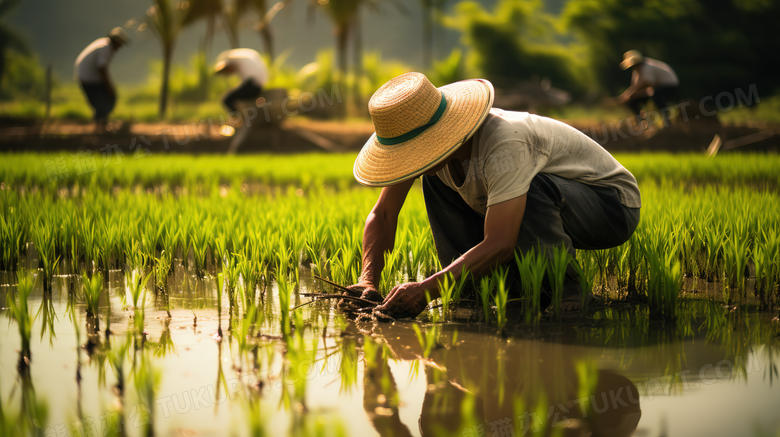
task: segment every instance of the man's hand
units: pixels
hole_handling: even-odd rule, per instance
[[[378,291],[373,283],[361,279],[358,283],[347,287],[348,289],[353,291],[355,296],[358,296],[364,299],[376,302],[378,303],[382,301],[382,298]]]
[[[428,302],[426,295],[426,291],[433,291],[431,287],[424,282],[412,282],[401,284],[392,289],[381,305],[376,308],[392,317],[402,318],[405,317],[415,317],[424,309]]]

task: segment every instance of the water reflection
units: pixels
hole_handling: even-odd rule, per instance
[[[443,330],[437,341],[442,345],[424,357],[425,349],[417,340],[414,328],[396,325],[372,327],[371,332],[384,346],[375,348],[380,363],[375,379],[366,382],[365,410],[372,413],[376,407],[375,399],[390,400],[395,396],[393,380],[382,373],[382,355],[387,354],[394,359],[419,361],[423,366],[427,383],[418,429],[424,435],[524,435],[530,431],[544,434],[625,436],[633,434],[641,416],[638,389],[629,379],[607,370],[599,370],[587,364],[590,357],[582,350],[555,343],[516,339],[487,338],[480,332],[462,328]],[[390,405],[384,418],[375,414],[372,419],[378,432],[383,435],[407,435],[410,431],[397,423],[397,413]],[[381,392],[368,395],[369,386]]]
[[[726,386],[775,402],[780,401],[777,380],[778,324],[748,308],[733,309],[713,300],[682,301],[679,319],[672,323],[653,323],[644,307],[604,309],[588,323],[506,327],[506,338],[482,324],[348,323],[331,302],[320,301],[290,313],[290,334],[283,335],[277,287],[257,284],[264,293],[236,295],[237,300],[219,299],[215,279],[198,279],[175,262],[167,293],[150,281],[136,308],[121,305],[128,291],[121,271],[109,271],[97,313],[87,314],[78,277],[58,277],[50,291],[37,284],[30,302],[36,314],[31,354],[19,354],[16,323],[0,325],[2,363],[26,364],[2,366],[0,395],[3,435],[41,434],[75,418],[82,429],[100,424],[99,416],[107,414],[119,425],[138,414],[149,423],[139,428],[114,427],[114,435],[167,435],[178,426],[196,430],[227,429],[236,436],[269,433],[306,435],[377,434],[385,436],[428,435],[630,435],[637,432],[655,436],[680,427],[672,424],[684,413],[670,407],[677,398],[688,399],[714,382],[733,381]],[[160,413],[160,400],[185,395],[208,384],[208,408],[198,410],[175,403],[170,416]],[[15,298],[15,287],[0,287],[0,303]],[[754,426],[765,430],[777,425],[770,417]],[[299,291],[308,291],[307,271],[302,271]],[[736,420],[745,428],[754,425],[746,415]],[[294,291],[292,306],[306,299]],[[36,394],[32,380],[46,389]],[[725,416],[711,419],[725,427]],[[54,386],[49,378],[70,382]],[[664,426],[660,414],[667,414],[669,422]]]

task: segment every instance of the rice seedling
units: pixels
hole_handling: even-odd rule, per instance
[[[672,321],[677,318],[677,301],[682,285],[682,270],[677,255],[676,246],[667,251],[662,244],[651,240],[645,242],[645,255],[648,265],[648,279],[647,292],[651,318]]]
[[[289,336],[290,332],[290,307],[291,295],[293,287],[287,280],[286,276],[282,274],[277,269],[276,279],[281,316],[281,329],[284,336]]]
[[[50,293],[54,274],[57,268],[60,256],[56,255],[55,246],[57,229],[53,221],[54,220],[51,214],[43,213],[37,223],[33,233],[33,240],[37,251],[43,274],[43,287],[45,293]]]
[[[90,278],[87,272],[82,272],[82,283],[86,306],[87,318],[94,318],[98,313],[100,296],[103,283],[103,279],[101,273],[96,273]]]
[[[516,251],[515,256],[515,261],[519,272],[523,293],[525,320],[526,325],[538,320],[541,310],[540,305],[540,301],[542,286],[547,267],[548,259],[546,254],[540,250],[538,253],[534,247],[521,256]]]
[[[720,267],[720,258],[722,253],[722,249],[724,237],[719,226],[715,225],[705,226],[705,245],[707,253],[705,270],[707,280],[711,282],[715,280],[719,275]]]
[[[551,261],[547,265],[547,276],[551,287],[552,303],[555,318],[558,319],[561,317],[561,309],[564,284],[566,272],[571,260],[571,256],[562,242],[561,246],[553,248]]]
[[[14,271],[17,267],[20,256],[23,252],[27,239],[27,229],[23,215],[18,206],[18,201],[17,194],[9,190],[0,190],[0,270],[7,271]]]
[[[441,318],[443,322],[449,321],[450,307],[455,288],[457,283],[454,278],[454,275],[448,272],[439,280],[438,287],[442,304],[441,309]]]
[[[598,268],[597,264],[589,252],[585,252],[582,256],[578,257],[578,261],[573,261],[571,265],[575,268],[581,288],[580,312],[582,315],[587,314],[588,310],[587,304],[588,302],[588,295],[593,292],[596,275],[598,274]]]
[[[402,254],[401,250],[395,250],[391,251],[388,251],[383,254],[384,260],[384,266],[380,278],[380,282],[377,290],[383,297],[387,295],[398,282],[397,276],[398,277],[401,264]]]
[[[191,245],[195,267],[196,274],[201,278],[205,277],[206,267],[206,259],[208,251],[210,247],[210,238],[213,234],[213,223],[210,218],[204,219],[200,217],[196,218],[200,226],[193,227],[191,231],[190,238]]]
[[[778,291],[778,284],[780,284],[780,235],[773,229],[768,232],[764,232],[763,237],[763,241],[757,245],[753,252],[753,259],[756,275],[756,281],[755,288],[762,306],[766,310],[772,308],[773,303],[780,299],[780,294]]]
[[[151,272],[145,276],[135,268],[131,273],[132,274],[126,276],[126,286],[131,296],[134,313],[134,320],[135,332],[139,334],[143,333],[145,312],[146,289],[146,285],[152,274]],[[140,301],[140,308],[139,305],[139,299]]]
[[[508,295],[509,289],[506,283],[509,270],[501,266],[499,266],[493,273],[493,282],[496,287],[496,293],[494,298],[496,305],[496,314],[498,329],[502,333],[507,322],[507,316],[506,314],[508,302]]]
[[[35,279],[33,275],[27,271],[19,270],[17,273],[18,282],[17,287],[17,295],[7,299],[7,303],[9,310],[9,317],[17,323],[19,333],[21,341],[20,358],[19,365],[26,367],[31,359],[30,339],[31,335],[32,324],[35,320],[28,305],[28,299],[34,287]]]
[[[748,241],[735,237],[727,239],[723,247],[723,258],[725,270],[725,274],[729,281],[729,285],[732,291],[730,294],[731,298],[738,296],[741,298],[745,297],[745,282],[744,273],[748,259]]]
[[[490,298],[492,295],[492,291],[493,286],[491,277],[485,274],[480,280],[480,284],[478,289],[480,300],[481,306],[483,311],[484,323],[489,324],[491,319]]]

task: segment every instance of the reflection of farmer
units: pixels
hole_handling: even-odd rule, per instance
[[[449,272],[457,278],[464,269],[478,275],[488,273],[492,267],[513,262],[516,249],[523,253],[540,244],[548,253],[563,244],[572,256],[576,249],[592,250],[618,246],[628,240],[638,224],[641,199],[635,178],[603,148],[585,134],[559,121],[526,113],[492,109],[494,87],[486,80],[467,80],[436,89],[421,73],[409,73],[393,79],[381,87],[370,100],[369,109],[376,131],[357,157],[353,171],[357,180],[364,185],[384,187],[366,222],[363,244],[363,272],[353,290],[362,291],[365,298],[378,299],[376,288],[384,266],[384,253],[393,249],[399,213],[415,180],[421,176],[423,193],[437,254],[444,269],[424,281],[401,284],[393,289],[379,308],[392,316],[417,316],[426,305],[426,290],[433,299],[439,297],[438,281]],[[563,311],[579,313],[580,290],[576,274],[570,265],[563,291]]]
[[[625,102],[637,117],[637,123],[642,123],[641,108],[651,97],[655,105],[663,117],[664,126],[668,126],[668,109],[667,102],[673,92],[678,86],[679,82],[676,74],[668,64],[654,59],[645,57],[639,52],[635,50],[629,50],[624,55],[624,60],[619,64],[622,69],[632,68],[632,79],[631,84],[619,97],[620,101]],[[642,124],[646,127],[646,122]]]
[[[131,40],[122,27],[117,27],[112,30],[107,37],[97,39],[84,49],[79,55],[75,63],[75,70],[76,78],[81,84],[89,103],[93,108],[97,131],[104,129],[106,120],[116,103],[116,90],[108,74],[108,66],[115,52]]]
[[[215,68],[216,73],[225,75],[236,74],[242,81],[238,87],[226,93],[223,99],[223,104],[231,111],[236,111],[242,109],[237,106],[239,101],[246,100],[254,101],[259,97],[261,92],[269,77],[267,66],[257,51],[250,49],[243,48],[230,50],[223,52],[218,56]]]

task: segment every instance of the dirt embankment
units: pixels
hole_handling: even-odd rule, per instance
[[[178,153],[227,153],[235,139],[215,121],[203,120],[194,122],[114,124],[109,132],[97,136],[92,125],[62,122],[44,123],[38,120],[0,119],[0,151],[77,151],[92,150],[96,153],[116,146],[126,153],[149,152]],[[721,150],[780,151],[780,126],[756,124],[737,126],[724,126],[705,120],[700,121],[692,117],[688,120],[676,119],[669,127],[662,129],[650,128],[643,131],[626,120],[599,122],[584,120],[563,120],[585,133],[610,151],[705,151],[717,134],[721,140]],[[311,151],[327,151],[340,152],[357,151],[373,133],[371,122],[314,121],[295,116],[278,123],[257,123],[250,127],[245,137],[237,149],[237,153],[293,153]]]

